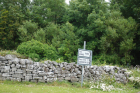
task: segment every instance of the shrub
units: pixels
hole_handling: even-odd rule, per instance
[[[53,58],[53,60],[57,59],[57,54],[56,49],[52,46],[47,45],[49,44],[44,44],[36,40],[32,40],[30,41],[24,42],[20,44],[17,48],[17,52],[21,54],[23,54],[31,58],[33,59],[31,60],[38,61],[42,59],[47,58],[52,60]]]

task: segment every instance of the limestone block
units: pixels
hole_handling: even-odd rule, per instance
[[[62,77],[62,74],[57,74],[58,77]]]
[[[26,59],[20,59],[20,64],[25,65],[26,61]]]
[[[32,78],[33,74],[26,74],[26,76],[31,76]]]
[[[38,82],[46,83],[45,82],[47,81],[43,80],[40,80],[39,78]]]
[[[34,77],[33,75],[33,79],[40,79],[40,80],[44,78],[42,77]]]
[[[57,77],[56,78],[55,76],[54,81],[57,81]]]
[[[61,66],[59,67],[63,67],[63,64],[62,63],[58,64]]]
[[[44,61],[44,64],[48,64],[48,61]]]
[[[38,73],[39,76],[43,76],[47,75],[47,74],[43,72],[44,73]]]
[[[66,72],[66,70],[62,70],[62,74],[65,74]]]
[[[57,80],[59,81],[63,81],[65,79],[62,77],[58,77]]]
[[[17,81],[17,78],[11,78],[11,81]]]
[[[12,76],[8,73],[3,73],[2,76],[5,77],[9,77]]]
[[[33,74],[37,74],[37,71],[35,70],[32,71]]]
[[[12,60],[8,60],[8,61],[9,64],[13,64],[13,61]]]
[[[11,75],[15,74],[14,70],[13,72],[9,72],[10,76]]]
[[[15,64],[11,64],[11,66],[12,68],[16,66]]]
[[[28,64],[27,67],[27,69],[32,69],[33,70],[34,69],[34,65],[32,65]]]
[[[2,61],[2,63],[8,64],[10,62],[6,61]]]
[[[53,82],[54,80],[54,78],[47,78],[47,82]]]
[[[48,72],[45,74],[49,75],[53,75],[55,73],[51,72]]]
[[[10,66],[5,66],[4,71],[5,69],[5,73],[6,72],[10,70]]]
[[[22,66],[20,64],[16,64],[16,68],[20,68]]]
[[[47,78],[47,76],[43,76],[43,80],[46,80]]]
[[[82,75],[77,75],[78,78],[81,78]]]
[[[66,67],[68,63],[67,62],[63,62],[63,66]]]
[[[65,77],[70,77],[72,75],[70,74],[65,74]]]
[[[26,69],[26,72],[32,72],[34,71],[30,69]]]
[[[51,64],[52,64],[52,61],[48,60],[48,63]]]
[[[45,67],[44,70],[44,72],[48,72],[49,70],[50,69]]]
[[[32,76],[25,76],[25,80],[28,80],[32,79]]]
[[[77,82],[78,80],[78,78],[71,78],[71,82]]]
[[[70,74],[70,71],[66,71],[66,74]]]
[[[65,77],[65,80],[71,80],[71,78],[69,77]]]
[[[73,73],[74,71],[74,69],[71,69],[70,72]]]
[[[0,61],[8,60],[5,58],[6,57],[0,56],[0,57]]]
[[[21,70],[22,71],[18,70],[20,71],[15,71],[15,74],[22,74],[24,72]]]
[[[21,78],[17,78],[17,81],[20,82],[23,80]]]
[[[18,69],[14,67],[13,69],[12,67],[12,71],[16,71]]]
[[[58,63],[54,61],[52,61],[53,65],[58,66]]]
[[[5,64],[7,63],[1,63],[0,65],[3,66],[7,65]]]
[[[43,67],[47,68],[48,66],[45,64],[43,64]]]
[[[19,59],[17,58],[15,58],[11,60],[13,63],[18,64],[19,63]]]
[[[37,80],[29,80],[32,82],[37,83],[39,81]]]
[[[21,68],[26,68],[26,65],[21,65]]]
[[[32,72],[27,72],[26,70],[26,74],[32,74]]]
[[[5,56],[5,59],[10,60],[14,60],[12,59],[18,58],[14,55],[9,54]]]
[[[23,74],[13,74],[12,77],[15,78],[22,78],[23,76]]]
[[[65,78],[65,74],[61,74],[63,75],[61,76]]]

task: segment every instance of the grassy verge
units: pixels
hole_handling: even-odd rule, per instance
[[[67,82],[58,82],[46,83],[48,84],[44,83],[37,83],[25,82],[9,81],[0,81],[0,93],[108,93],[110,92],[108,91],[103,91],[100,89],[90,89],[84,85],[83,84],[83,88],[82,88],[78,85],[80,85],[80,83],[76,84],[74,84]],[[116,90],[110,91],[112,93],[137,93],[139,90],[132,87],[131,88],[127,86],[129,85],[124,85],[126,86],[123,86],[124,89],[124,87],[127,89]]]

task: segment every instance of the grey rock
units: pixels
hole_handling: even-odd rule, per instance
[[[40,77],[33,77],[33,79],[40,79],[40,80],[44,78]]]
[[[18,58],[14,55],[9,54],[5,56],[5,59],[10,60],[14,60],[12,59]]]
[[[8,60],[5,58],[6,57],[0,56],[0,57],[0,61]]]
[[[12,64],[11,66],[12,68],[15,67],[15,64]]]
[[[71,78],[69,77],[65,77],[65,80],[71,80]]]
[[[71,82],[77,82],[78,80],[78,78],[71,78]]]
[[[18,64],[19,63],[19,59],[17,58],[15,58],[11,60],[13,63]]]
[[[12,76],[8,73],[3,73],[2,76],[5,77],[9,77]]]
[[[20,59],[20,64],[25,65],[26,61],[26,59]]]
[[[16,68],[20,68],[22,66],[20,64],[16,64]]]

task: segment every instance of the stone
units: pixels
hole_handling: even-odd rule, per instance
[[[37,83],[39,81],[37,80],[29,80],[32,82]]]
[[[25,76],[25,80],[28,80],[32,79],[32,76]]]
[[[15,78],[22,78],[23,76],[23,74],[13,74],[12,77]]]
[[[15,67],[15,64],[12,64],[11,66],[12,68]]]
[[[47,81],[43,80],[40,80],[39,78],[38,82],[46,83],[45,82]]]
[[[20,64],[25,65],[26,61],[26,59],[20,59]]]
[[[19,63],[19,59],[17,58],[13,59],[11,61],[16,64],[17,64]]]
[[[16,64],[16,68],[20,68],[22,66],[20,64]]]
[[[10,66],[5,66],[4,70],[5,68],[5,71],[9,71],[10,70]]]
[[[47,74],[43,72],[44,73],[39,73],[38,76],[45,76]]]
[[[3,73],[2,76],[5,77],[9,77],[12,76],[8,73]]]
[[[5,59],[10,60],[14,60],[12,59],[18,58],[14,55],[9,54],[5,56]]]
[[[14,67],[13,69],[12,67],[12,71],[16,71],[18,69]]]
[[[51,62],[56,66],[58,66],[58,63],[54,61]]]
[[[45,64],[48,64],[48,61],[44,61]]]
[[[71,78],[71,82],[77,82],[78,80],[78,78]]]
[[[0,61],[8,60],[5,58],[6,57],[0,56],[0,57]]]
[[[69,77],[65,77],[65,80],[71,80],[71,78]]]
[[[54,78],[47,78],[47,82],[53,82],[54,80]]]
[[[42,77],[33,77],[33,79],[40,79],[40,80],[44,78]]]

